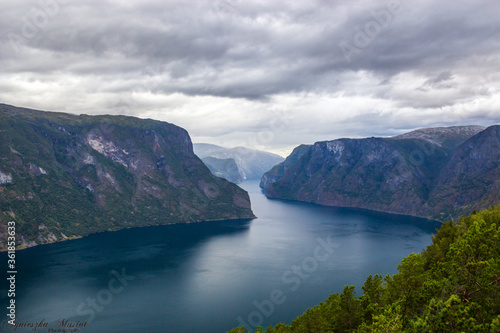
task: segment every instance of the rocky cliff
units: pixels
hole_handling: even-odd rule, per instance
[[[311,147],[296,149],[288,159],[289,163],[286,168],[278,165],[263,176],[261,186],[268,190],[266,195],[271,198],[278,198],[311,202],[326,205],[362,208],[394,213],[418,216],[440,220],[445,220],[499,203],[499,182],[500,174],[499,163],[500,149],[498,132],[499,126],[493,126],[486,129],[478,126],[464,126],[447,128],[423,129],[392,138],[343,139],[315,143]]]
[[[183,128],[164,122],[121,116],[77,116],[61,113],[43,112],[0,104],[0,234],[5,233],[5,222],[15,220],[19,245],[30,246],[87,235],[92,233],[131,227],[212,220],[248,218],[253,218],[248,194],[236,185],[212,175],[208,169],[194,153],[189,135]],[[0,247],[5,247],[5,236],[0,237]]]

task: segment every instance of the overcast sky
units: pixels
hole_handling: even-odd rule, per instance
[[[24,107],[81,114],[122,114],[168,121],[188,130],[194,142],[205,142],[229,146],[246,146],[275,152],[285,156],[298,144],[345,137],[392,136],[417,128],[473,124],[488,126],[500,122],[500,1],[408,1],[280,1],[221,0],[209,1],[127,1],[16,0],[0,2],[0,102]]]

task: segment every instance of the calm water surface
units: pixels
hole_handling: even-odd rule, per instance
[[[227,221],[132,229],[94,235],[81,239],[37,247],[17,252],[17,276],[16,297],[18,322],[38,322],[42,320],[57,328],[56,320],[83,321],[90,316],[94,319],[81,332],[224,332],[245,322],[249,325],[261,324],[265,326],[283,321],[289,323],[306,309],[325,300],[332,292],[341,292],[344,285],[355,285],[359,295],[363,283],[369,274],[392,274],[403,257],[428,245],[438,223],[422,219],[349,209],[343,209],[266,199],[255,181],[241,184],[250,194],[254,213],[260,218],[253,220]],[[6,304],[7,284],[2,283],[1,297],[2,309]],[[7,254],[1,253],[0,260],[5,263]],[[25,328],[17,332],[32,332]],[[48,332],[46,328],[36,332]]]

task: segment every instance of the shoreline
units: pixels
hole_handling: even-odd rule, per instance
[[[293,199],[288,199],[276,197],[269,197],[267,194],[267,189],[259,185],[259,188],[264,196],[269,200],[276,200],[288,202],[292,202],[305,203],[322,207],[344,208],[357,210],[369,212],[374,212],[388,214],[397,215],[406,217],[417,218],[434,222],[443,223],[447,221],[442,221],[427,217],[420,216],[400,213],[389,211],[357,207],[351,206],[327,205],[314,202],[310,201],[306,201]],[[458,220],[463,216],[462,214]]]
[[[93,235],[104,233],[110,233],[125,230],[137,228],[143,228],[164,226],[186,224],[191,224],[209,222],[236,221],[234,220],[251,220],[259,218],[255,215],[252,217],[228,218],[226,219],[213,219],[196,221],[182,222],[162,224],[155,224],[140,226],[131,226],[115,230],[107,230],[95,232],[85,235],[73,236],[58,240],[45,243],[38,244],[31,246],[16,246],[15,251],[18,251],[45,245],[47,245],[69,241],[84,238]],[[0,253],[8,252],[7,248],[0,249]]]
[[[322,207],[328,207],[346,209],[350,209],[369,212],[374,213],[372,212],[386,214],[395,215],[426,220],[433,222],[436,222],[441,224],[450,220],[444,221],[436,220],[431,218],[414,215],[405,214],[388,211],[378,210],[374,209],[362,208],[349,206],[326,205],[313,202],[307,201],[288,199],[270,197],[266,196],[267,199],[288,202],[304,203]],[[465,216],[464,214],[460,217]]]

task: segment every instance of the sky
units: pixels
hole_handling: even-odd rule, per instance
[[[286,157],[296,145],[345,137],[394,136],[417,128],[464,125],[492,125],[500,122],[500,1],[434,1],[359,1],[283,0],[269,1],[233,0],[135,1],[17,0],[0,2],[0,103],[43,110],[83,114],[121,114],[170,122],[188,130],[193,141],[217,144],[228,147],[242,146],[270,151]]]

